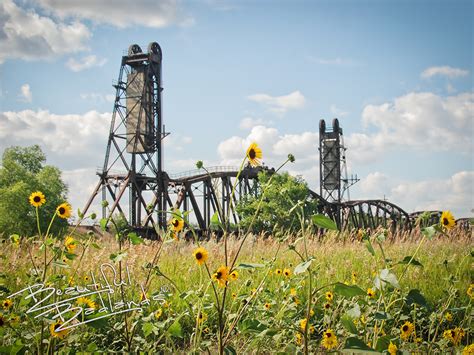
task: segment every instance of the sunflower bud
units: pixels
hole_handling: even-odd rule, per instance
[[[101,207],[105,207],[104,208],[108,206],[108,201],[107,200],[103,200],[101,204],[103,206]]]
[[[196,165],[197,169],[201,169],[203,166],[203,161],[200,160],[196,162]]]
[[[292,164],[295,160],[295,158],[293,154],[288,154],[288,159]]]

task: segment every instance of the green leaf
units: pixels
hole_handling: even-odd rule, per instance
[[[426,236],[427,238],[431,240],[436,234],[437,230],[436,225],[432,225],[432,226],[422,228],[421,230],[422,234]]]
[[[396,288],[400,288],[396,275],[393,273],[388,269],[382,269],[380,273],[376,278],[374,284],[375,282],[375,286],[378,290],[382,288],[384,283],[389,283],[392,287]]]
[[[94,328],[99,329],[107,326],[108,319],[107,317],[101,318],[94,320],[91,319],[94,319],[105,315],[108,313],[99,313],[95,314],[89,315],[84,318],[87,320],[92,320],[86,324]]]
[[[91,246],[96,249],[101,249],[101,247],[96,243],[91,243]]]
[[[134,232],[132,232],[128,234],[128,236],[130,240],[133,245],[138,245],[144,242],[145,241]]]
[[[344,351],[347,350],[361,350],[365,352],[375,352],[375,350],[366,345],[364,342],[356,337],[350,337],[348,338],[347,338],[345,343],[343,352],[352,352],[350,351]]]
[[[74,260],[77,256],[77,255],[73,253],[65,252],[64,255],[68,260]]]
[[[235,349],[230,345],[226,345],[224,348],[224,354],[229,355],[237,355],[237,353]]]
[[[353,321],[353,319],[346,315],[345,315],[340,318],[342,324],[346,330],[350,333],[354,334],[358,334],[357,328],[356,327]]]
[[[385,312],[379,311],[380,312],[375,312],[374,317],[374,319],[381,320],[387,320],[392,318],[389,314]]]
[[[356,296],[360,295],[361,296],[365,296],[366,292],[356,285],[346,285],[342,283],[337,283],[334,288],[334,292],[342,296],[350,298]]]
[[[412,260],[412,256],[405,256],[403,260],[402,260],[397,264],[410,264],[416,266],[423,267],[423,266],[420,262],[413,258]]]
[[[366,239],[365,242],[366,247],[369,252],[370,252],[372,256],[375,256],[375,251],[370,240],[368,239]]]
[[[153,331],[154,325],[152,323],[148,322],[142,325],[142,329],[145,336],[146,337],[148,337]]]
[[[353,308],[349,309],[346,313],[347,315],[348,316],[354,319],[359,318],[361,315],[360,306],[356,303]]]
[[[336,223],[332,220],[326,216],[321,214],[317,214],[312,216],[312,220],[314,224],[321,228],[333,230],[338,230]]]
[[[104,218],[102,218],[99,223],[100,223],[100,226],[103,231],[106,231],[107,229],[108,219]]]
[[[182,328],[178,320],[176,320],[168,329],[168,333],[172,336],[176,337],[181,338],[183,337],[182,330]]]
[[[241,263],[235,268],[240,269],[250,269],[261,268],[265,266],[266,265],[254,263]]]
[[[219,219],[218,211],[215,211],[215,212],[211,218],[211,225],[217,226],[221,226],[222,228],[222,225]]]
[[[310,259],[306,261],[301,263],[295,267],[294,272],[294,274],[299,274],[303,273],[308,269],[311,264],[313,260],[311,257]]]
[[[91,343],[87,346],[86,351],[89,352],[95,352],[97,349],[98,348],[96,344],[95,343]]]
[[[124,259],[127,255],[127,252],[117,252],[119,253],[114,253],[110,254],[110,259],[115,262],[119,262]]]
[[[411,289],[406,297],[406,301],[408,305],[415,304],[421,305],[422,306],[426,308],[427,306],[427,302],[425,298],[420,292],[418,289]]]
[[[377,351],[382,352],[386,350],[387,350],[391,340],[391,336],[386,335],[379,338],[378,339],[375,348]]]
[[[241,331],[244,332],[257,332],[259,333],[267,329],[267,326],[266,326],[257,320],[255,319],[245,319],[241,324]]]

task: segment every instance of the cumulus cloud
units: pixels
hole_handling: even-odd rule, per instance
[[[350,148],[348,152],[349,160],[363,163],[372,161],[386,152],[395,148],[404,147],[408,149],[435,151],[453,151],[470,154],[473,148],[472,137],[474,133],[473,129],[472,112],[474,112],[474,93],[461,93],[454,96],[442,97],[432,93],[424,92],[420,93],[412,93],[396,98],[393,102],[389,102],[378,105],[367,105],[362,112],[362,123],[366,129],[370,129],[374,133],[355,133],[346,137],[346,145]]]
[[[153,28],[161,28],[175,24],[184,26],[188,26],[194,24],[194,19],[184,13],[180,6],[180,2],[176,0],[137,0],[132,3],[126,0],[114,0],[113,2],[89,0],[70,0],[66,1],[58,0],[35,0],[38,4],[55,15],[63,19],[68,18],[72,18],[92,20],[97,23],[106,23],[120,28],[124,28],[134,26],[141,26]]]
[[[9,59],[17,58],[27,60],[47,59],[68,53],[74,53],[87,49],[86,44],[92,34],[85,25],[77,21],[67,22],[55,21],[48,17],[43,16],[35,12],[31,9],[27,10],[19,7],[11,0],[5,0],[0,3],[0,45],[2,49],[0,52],[0,64]]]
[[[305,106],[306,99],[300,91],[295,91],[287,95],[274,97],[267,94],[261,93],[248,96],[249,100],[259,103],[267,107],[271,111],[278,114],[282,114],[286,113],[289,109],[300,109]]]
[[[449,66],[435,66],[425,69],[421,74],[421,78],[426,79],[431,78],[435,76],[443,76],[448,78],[452,78],[468,76],[469,74],[469,70],[462,69],[460,68],[456,68]]]
[[[78,60],[71,58],[66,62],[66,66],[70,69],[75,72],[77,72],[94,67],[100,67],[104,65],[107,61],[108,60],[104,58],[100,59],[95,55],[90,55],[82,58]]]
[[[21,86],[20,93],[20,100],[26,102],[32,102],[32,93],[29,84],[25,84]]]
[[[271,125],[273,121],[267,121],[260,118],[247,117],[243,117],[239,124],[239,128],[243,130],[249,130],[258,125]]]

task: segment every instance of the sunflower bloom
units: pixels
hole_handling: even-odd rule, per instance
[[[235,269],[234,271],[232,271],[229,275],[230,280],[234,281],[238,279],[238,273]]]
[[[59,217],[65,219],[69,218],[71,215],[71,206],[67,203],[62,203],[57,207],[56,212]]]
[[[61,320],[57,320],[56,322],[50,325],[50,332],[52,337],[55,338],[63,339],[68,334],[69,330],[58,330],[58,329],[61,325],[63,323]]]
[[[74,253],[77,243],[75,239],[71,236],[66,237],[66,238],[64,243],[66,248],[69,253]]]
[[[286,277],[290,277],[291,275],[291,270],[287,268],[286,267],[283,271],[284,276]]]
[[[455,221],[454,217],[451,213],[450,211],[443,211],[440,219],[440,223],[444,228],[449,229],[453,228],[455,225]]]
[[[397,346],[391,342],[390,343],[388,347],[388,351],[390,355],[396,355],[398,350]]]
[[[456,327],[457,328],[447,330],[443,332],[443,337],[454,344],[455,346],[459,345],[459,344],[464,336],[464,331],[462,328]]]
[[[292,296],[296,296],[297,294],[297,292],[295,288],[291,288],[290,291],[290,295]]]
[[[257,143],[253,142],[249,147],[247,150],[246,154],[249,162],[253,167],[259,166],[261,164],[261,160],[263,156],[262,154],[262,150],[258,147]]]
[[[331,302],[332,301],[334,297],[332,292],[329,291],[325,293],[325,297],[327,301]]]
[[[328,329],[323,333],[322,346],[329,350],[330,349],[337,347],[338,343],[337,338],[333,330],[332,329]]]
[[[331,307],[331,303],[330,302],[326,302],[323,307],[325,310],[329,310]]]
[[[269,310],[271,308],[271,304],[269,303],[265,303],[264,307],[265,307],[266,310]]]
[[[302,334],[300,333],[296,333],[295,338],[296,336],[296,341],[297,345],[301,345],[303,341]]]
[[[474,284],[470,284],[470,285],[466,292],[468,296],[472,299],[474,299]]]
[[[87,308],[94,309],[97,307],[95,302],[88,298],[84,297],[81,297],[77,299],[76,303],[80,306],[87,306]]]
[[[197,320],[198,324],[202,324],[203,322],[207,320],[207,314],[203,312],[199,312],[198,317],[197,315]]]
[[[222,266],[217,269],[217,271],[213,274],[212,278],[217,282],[220,287],[226,287],[229,275],[229,268],[225,266]]]
[[[206,249],[202,247],[198,247],[194,252],[193,255],[198,265],[201,265],[205,263],[208,257],[208,253]]]
[[[276,275],[279,276],[282,274],[282,270],[280,269],[276,269],[275,272]]]
[[[453,319],[453,317],[451,313],[449,312],[448,311],[445,315],[445,317],[446,321],[451,322]]]
[[[34,192],[30,195],[29,200],[30,204],[35,207],[41,207],[46,201],[45,197],[43,193],[39,191],[35,191],[37,192]]]
[[[12,300],[10,299],[4,299],[6,300],[2,301],[2,307],[6,310],[10,308],[13,304]]]
[[[401,339],[405,341],[408,340],[414,329],[414,326],[412,322],[406,321],[402,326],[400,329],[401,333],[400,335]]]
[[[462,355],[470,355],[474,354],[474,343],[472,344],[471,344],[465,347],[462,352]]]
[[[178,233],[184,228],[184,220],[180,218],[173,218],[170,222],[171,228],[173,232]]]
[[[159,309],[155,311],[154,315],[156,319],[159,319],[162,315],[163,312],[161,308],[159,308]]]
[[[367,291],[367,296],[370,298],[374,298],[375,296],[375,290],[374,290],[370,288],[368,288]]]

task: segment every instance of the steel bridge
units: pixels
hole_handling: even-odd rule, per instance
[[[109,204],[103,204],[102,217],[110,220],[114,214],[121,213],[130,225],[138,230],[156,231],[160,229],[166,229],[170,211],[179,210],[190,214],[200,231],[210,230],[212,216],[217,215],[220,222],[226,225],[240,223],[235,207],[243,197],[251,194],[259,196],[258,172],[265,171],[271,174],[275,171],[267,167],[246,167],[239,173],[237,168],[225,166],[194,170],[172,176],[163,170],[162,141],[167,136],[162,119],[162,51],[157,42],[148,44],[148,52],[144,53],[139,45],[130,46],[127,54],[122,57],[118,80],[114,86],[116,95],[103,168],[97,172],[99,181],[83,210],[85,214],[98,194]],[[358,181],[357,177],[348,179],[345,172],[345,149],[339,122],[335,118],[332,129],[327,127],[324,121],[320,120],[320,194],[308,189],[308,199],[317,199],[319,212],[335,220],[340,229],[376,228],[380,226],[394,230],[410,230],[419,214],[410,215],[395,204],[382,200],[342,201],[350,185]],[[433,210],[430,222],[438,222],[440,213]]]

